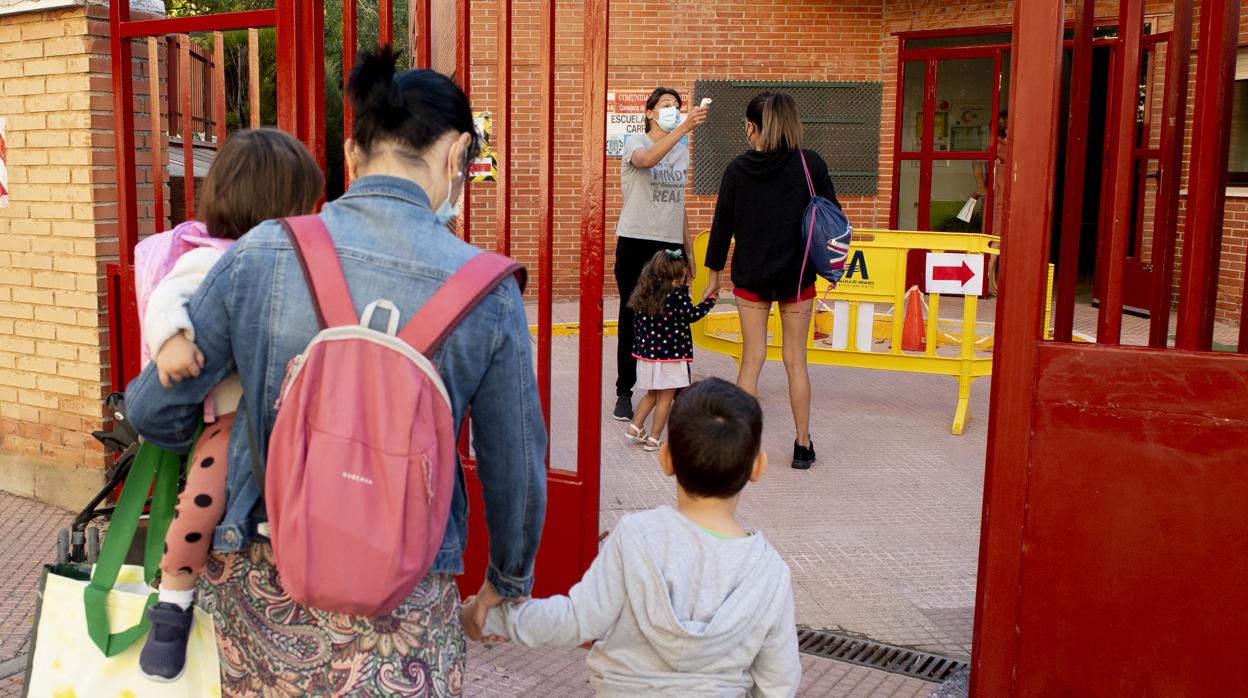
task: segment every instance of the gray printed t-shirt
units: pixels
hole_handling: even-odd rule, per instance
[[[629,136],[624,146],[621,159],[621,172],[623,204],[617,227],[617,236],[681,244],[684,240],[684,214],[685,192],[690,161],[689,151],[684,143],[678,143],[654,168],[646,169],[633,166],[630,159],[636,150],[650,147],[654,143],[645,133]]]

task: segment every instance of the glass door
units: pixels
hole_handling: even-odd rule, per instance
[[[898,159],[895,171],[891,228],[903,230],[929,230],[992,233],[998,225],[993,216],[997,188],[995,184],[995,158],[999,142],[997,115],[1008,107],[1008,77],[1009,55],[1007,47],[959,47],[903,52],[897,146]]]

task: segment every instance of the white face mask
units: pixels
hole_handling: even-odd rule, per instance
[[[669,106],[658,110],[657,125],[663,130],[670,133],[681,123],[681,115],[679,109],[674,106]]]

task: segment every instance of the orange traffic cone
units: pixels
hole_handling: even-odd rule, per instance
[[[907,290],[907,304],[904,322],[902,342],[902,349],[906,351],[924,351],[926,346],[925,327],[921,297],[922,293],[916,285]]]

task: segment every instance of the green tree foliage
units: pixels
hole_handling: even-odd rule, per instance
[[[327,197],[332,200],[343,192],[343,134],[344,70],[342,0],[324,0],[325,135],[327,182]],[[232,131],[249,126],[250,100],[248,77],[248,35],[244,30],[224,34],[227,129]],[[275,29],[261,29],[259,50],[261,122],[267,126],[276,126],[277,82],[276,41]],[[168,0],[166,4],[168,17],[184,17],[274,8],[274,0]],[[379,27],[379,5],[377,0],[360,0],[356,6],[357,46],[363,48],[377,46]],[[406,0],[395,0],[393,5],[396,48],[405,53],[407,46],[408,6]],[[212,50],[212,36],[198,35],[192,39],[207,52]],[[355,55],[346,58],[353,63]]]

